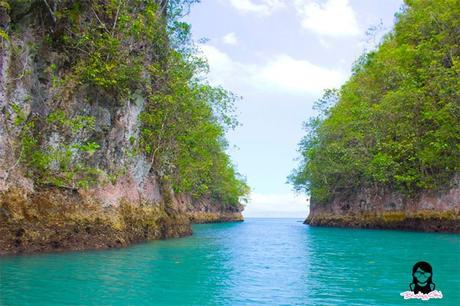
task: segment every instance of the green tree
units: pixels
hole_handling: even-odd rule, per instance
[[[454,175],[459,172],[460,156],[460,2],[456,0],[408,0],[400,13],[396,15],[397,19],[394,30],[385,36],[378,49],[360,57],[355,64],[351,78],[338,91],[335,105],[306,123],[307,134],[299,144],[300,166],[290,175],[289,180],[296,190],[309,192],[315,202],[326,202],[338,193],[353,192],[356,188],[377,185],[384,185],[411,196],[422,190],[435,190],[447,186]],[[330,101],[330,90],[321,101]]]

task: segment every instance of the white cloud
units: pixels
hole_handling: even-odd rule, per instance
[[[210,67],[210,73],[208,77],[212,85],[222,85],[228,87],[230,85],[241,84],[252,87],[263,92],[270,91],[286,92],[300,94],[319,94],[326,88],[334,88],[340,86],[346,79],[346,75],[342,71],[327,68],[316,65],[306,60],[295,59],[287,55],[283,54],[270,58],[264,63],[259,65],[249,64],[244,64],[233,60],[225,53],[213,46],[207,45],[203,45],[201,48],[209,63]],[[233,86],[230,86],[229,90],[234,90]]]
[[[274,86],[281,90],[285,90],[293,92],[304,93],[311,93],[315,94],[319,93],[324,89],[337,87],[345,81],[345,75],[339,71],[315,65],[306,60],[295,59],[287,55],[278,55],[258,72],[256,78],[261,81],[256,83],[263,86]]]
[[[295,7],[301,19],[301,23],[303,28],[310,30],[320,35],[329,36],[356,36],[360,34],[360,31],[353,8],[349,4],[348,0],[328,0],[324,1],[316,0],[295,0]]]
[[[250,202],[247,204],[243,213],[245,217],[287,217],[306,218],[309,211],[309,202],[307,197],[302,195],[297,195],[293,193],[277,194],[267,194],[253,193],[251,196]]]
[[[275,11],[285,6],[285,0],[229,0],[231,5],[237,10],[242,13],[254,13],[267,16],[272,14]]]
[[[212,85],[222,85],[231,90],[235,90],[234,85],[239,85],[250,86],[254,89],[264,92],[270,91],[285,92],[299,94],[319,94],[326,88],[335,88],[341,85],[346,79],[346,74],[339,70],[331,69],[316,65],[306,60],[295,59],[285,54],[278,55],[270,58],[264,63],[259,65],[249,64],[244,64],[233,60],[225,53],[213,46],[207,45],[203,45],[201,48],[208,61],[210,68],[210,73],[208,77]]]
[[[207,45],[202,45],[201,49],[204,55],[207,59],[210,67],[210,71],[208,77],[209,80],[212,85],[228,85],[229,81],[233,80],[236,78],[242,78],[251,74],[249,70],[250,66],[246,66],[234,61],[225,53],[213,46]],[[227,88],[231,90],[234,88]]]
[[[233,32],[229,32],[231,33],[228,33],[222,37],[222,42],[229,45],[238,45],[239,41],[235,33]]]

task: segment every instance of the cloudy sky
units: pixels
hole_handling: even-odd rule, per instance
[[[252,190],[251,199],[244,212],[245,217],[306,217],[308,213],[308,198],[304,195],[295,195],[285,179],[296,165],[297,144],[303,135],[302,123],[313,114],[312,103],[320,97],[323,89],[338,87],[349,77],[352,64],[359,55],[375,46],[382,34],[390,30],[394,21],[394,15],[402,5],[402,0],[203,0],[194,6],[186,20],[192,24],[192,34],[196,41],[206,38],[207,42],[199,45],[210,66],[209,80],[216,85],[221,85],[243,98],[237,102],[239,120],[242,126],[229,133],[228,138],[231,144],[230,153],[240,172],[245,175]],[[380,30],[370,35],[365,33],[376,25]]]

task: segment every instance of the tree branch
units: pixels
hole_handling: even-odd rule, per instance
[[[54,23],[56,23],[56,19],[57,21],[55,14],[55,13],[52,9],[48,2],[46,1],[48,0],[43,0],[48,9],[50,13]]]
[[[108,34],[111,34],[109,30],[107,28],[104,22],[102,22],[102,21],[97,14],[93,8],[91,6],[91,9],[97,19],[102,26]]]

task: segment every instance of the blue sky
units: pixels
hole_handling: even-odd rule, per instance
[[[193,6],[186,20],[192,24],[192,35],[196,41],[206,37],[208,42],[198,45],[210,64],[209,81],[215,85],[221,85],[243,98],[236,103],[238,118],[242,125],[227,135],[232,146],[229,151],[240,172],[245,175],[252,189],[251,198],[244,212],[245,217],[306,217],[308,213],[308,198],[304,195],[295,195],[285,179],[296,165],[297,145],[304,133],[302,123],[315,113],[312,109],[313,102],[320,97],[323,89],[338,87],[350,76],[351,67],[356,58],[366,50],[373,49],[383,33],[388,32],[393,25],[395,12],[399,11],[402,0],[204,0]],[[381,24],[381,30],[372,35],[365,35],[369,28]]]

